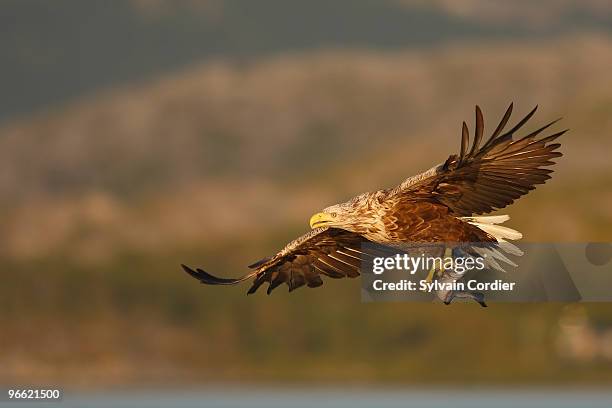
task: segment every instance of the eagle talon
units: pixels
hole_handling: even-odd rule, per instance
[[[464,299],[472,299],[482,307],[488,307],[484,300],[485,296],[483,293],[479,292],[457,291],[451,291],[442,302],[446,305],[449,305],[455,298]]]

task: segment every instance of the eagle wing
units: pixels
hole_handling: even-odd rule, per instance
[[[476,105],[476,123],[473,144],[469,146],[469,133],[467,125],[463,122],[460,154],[450,156],[444,163],[416,176],[409,178],[397,187],[389,191],[389,197],[410,201],[426,201],[445,205],[456,215],[466,216],[487,213],[507,206],[550,178],[551,169],[545,168],[555,163],[551,160],[563,155],[556,150],[560,147],[560,143],[553,143],[558,137],[565,133],[567,129],[538,139],[540,134],[558,121],[558,119],[522,137],[515,139],[515,134],[536,112],[537,106],[512,128],[503,132],[511,115],[513,106],[511,103],[498,126],[486,142],[481,146],[484,130],[483,116],[480,108]]]
[[[261,260],[250,266],[254,271],[236,279],[218,278],[201,269],[195,269],[182,265],[183,269],[189,274],[204,284],[217,285],[233,285],[254,277],[253,283],[247,294],[252,294],[265,282],[270,283],[267,290],[268,294],[282,283],[286,283],[291,291],[302,286],[317,287],[323,284],[320,274],[333,278],[356,277],[360,275],[362,260],[375,256],[387,254],[392,250],[382,246],[362,245],[369,241],[361,235],[340,229],[323,227],[314,229],[291,242],[282,250],[273,257]]]

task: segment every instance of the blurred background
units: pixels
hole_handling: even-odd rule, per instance
[[[378,387],[551,386],[604,387],[612,384],[612,307],[607,304],[495,304],[485,310],[471,304],[360,303],[360,280],[326,281],[322,288],[245,296],[247,287],[203,287],[180,270],[179,263],[202,266],[222,276],[240,276],[247,265],[282,248],[286,242],[308,230],[308,217],[318,210],[362,192],[390,186],[441,161],[458,150],[461,121],[473,124],[475,103],[484,108],[486,133],[493,130],[510,101],[515,103],[515,121],[538,103],[540,107],[530,129],[563,115],[557,129],[570,127],[553,179],[504,211],[529,242],[612,241],[612,3],[604,0],[569,1],[403,0],[306,1],[258,0],[132,0],[105,2],[4,0],[0,12],[0,275],[0,384],[52,384],[80,390],[147,387],[269,386],[273,384]]]

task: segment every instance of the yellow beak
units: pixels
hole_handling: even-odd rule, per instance
[[[312,228],[316,228],[324,225],[325,224],[330,223],[333,219],[331,215],[330,214],[319,212],[321,213],[314,214],[310,219],[310,227]]]

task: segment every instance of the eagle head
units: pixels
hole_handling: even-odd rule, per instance
[[[361,221],[368,216],[370,207],[367,192],[346,202],[330,206],[315,214],[310,219],[310,227],[314,229],[320,227],[331,227],[344,229],[352,231],[356,230],[361,225]]]

